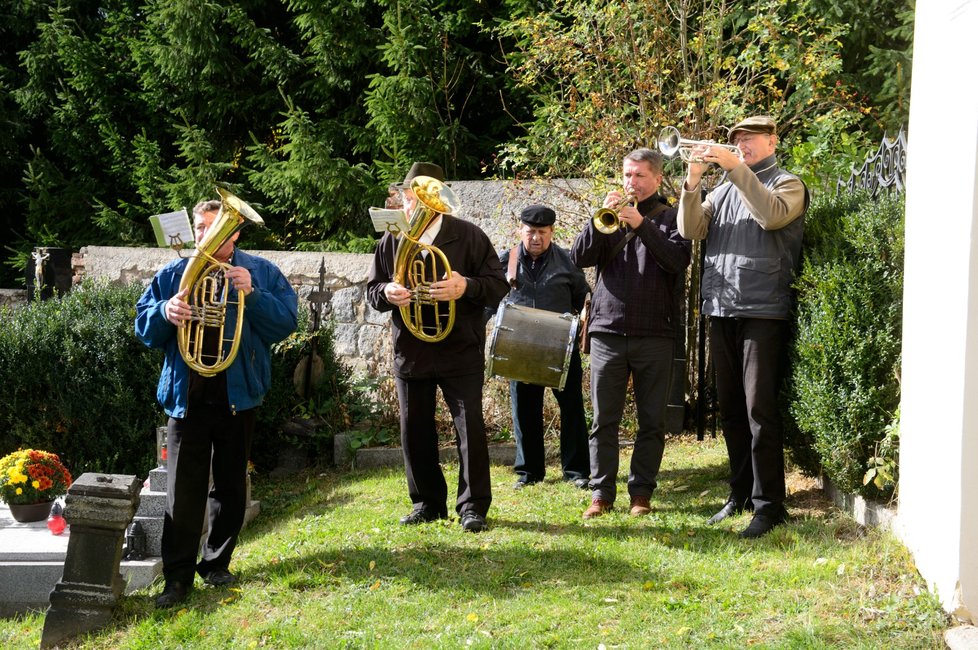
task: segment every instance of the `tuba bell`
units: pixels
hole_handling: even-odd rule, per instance
[[[455,301],[441,301],[448,303],[443,312],[441,302],[433,299],[430,294],[430,286],[433,282],[450,277],[453,272],[448,259],[438,247],[421,242],[420,237],[436,217],[440,214],[455,216],[458,211],[458,199],[454,192],[442,182],[429,176],[416,176],[411,183],[411,188],[417,198],[417,205],[409,217],[409,232],[401,232],[394,263],[394,281],[408,289],[412,294],[411,304],[400,307],[400,313],[406,328],[417,338],[426,342],[437,342],[446,338],[451,331],[455,321]]]
[[[253,208],[219,186],[217,190],[221,197],[221,206],[212,224],[192,255],[182,275],[179,290],[190,289],[185,301],[191,306],[192,316],[177,332],[179,351],[187,366],[206,377],[213,376],[229,367],[236,357],[241,337],[245,304],[240,292],[235,292],[236,298],[229,302],[229,283],[223,272],[231,266],[212,257],[237,232],[248,223],[263,226],[264,220]],[[225,334],[228,305],[236,305],[237,318],[232,337]],[[205,349],[205,333],[208,343],[216,342],[216,349]]]

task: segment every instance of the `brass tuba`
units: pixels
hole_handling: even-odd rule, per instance
[[[411,183],[411,189],[417,198],[417,205],[409,218],[409,231],[400,233],[401,237],[396,250],[394,264],[394,280],[412,292],[412,302],[399,308],[406,328],[417,338],[426,342],[438,342],[448,336],[454,324],[455,316],[455,301],[447,301],[447,312],[442,312],[442,304],[430,296],[430,286],[433,282],[451,277],[452,271],[448,259],[438,247],[421,242],[420,237],[439,213],[454,216],[458,210],[458,199],[454,192],[446,185],[437,179],[426,176],[416,176]]]
[[[221,206],[214,221],[190,258],[181,279],[179,290],[190,289],[185,301],[191,306],[192,316],[177,332],[179,351],[187,366],[206,377],[213,376],[227,368],[235,360],[240,342],[245,305],[243,296],[236,291],[237,298],[229,303],[237,306],[237,320],[232,337],[224,335],[230,282],[224,278],[224,273],[231,265],[217,260],[213,256],[226,242],[248,222],[260,226],[265,225],[262,217],[251,207],[220,186],[217,190],[221,197]],[[209,329],[216,339],[216,350],[204,350],[205,334]],[[229,342],[230,348],[225,353],[225,347]]]

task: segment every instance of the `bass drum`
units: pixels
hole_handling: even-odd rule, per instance
[[[572,354],[576,341],[579,323],[578,316],[567,313],[561,314],[505,302],[500,304],[496,314],[489,344],[487,371],[489,375],[563,390]]]

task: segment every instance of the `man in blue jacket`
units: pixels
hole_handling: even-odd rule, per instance
[[[270,345],[286,338],[297,326],[297,295],[275,264],[236,249],[237,232],[213,255],[216,260],[232,265],[215,281],[230,282],[229,303],[242,295],[245,313],[237,356],[227,369],[208,378],[189,368],[178,350],[177,333],[192,317],[186,289],[178,291],[188,258],[175,260],[159,271],[137,303],[136,336],[146,345],[166,352],[156,396],[169,417],[167,436],[167,502],[161,546],[165,587],[155,604],[164,609],[184,601],[193,587],[196,572],[211,586],[231,585],[237,578],[227,570],[246,511],[246,470],[255,423],[255,410],[270,387]],[[201,201],[193,210],[195,239],[199,245],[219,215],[221,201]],[[209,505],[209,531],[201,551],[200,540],[204,514]],[[217,353],[217,335],[204,334],[204,345]],[[236,320],[236,308],[230,305],[226,316],[229,329]],[[214,487],[208,492],[211,471]]]
[[[521,211],[520,244],[499,256],[512,288],[507,300],[518,305],[560,313],[580,313],[590,289],[584,274],[573,262],[568,251],[551,243],[556,214],[552,208],[542,205],[529,205]],[[573,344],[563,390],[551,388],[560,410],[560,450],[563,479],[582,489],[588,488],[590,469],[587,428],[582,390],[582,364],[577,346]],[[517,489],[543,481],[545,474],[543,410],[545,387],[517,381],[510,381],[510,391],[516,454],[514,470],[518,476]]]

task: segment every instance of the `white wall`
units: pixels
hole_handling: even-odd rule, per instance
[[[917,3],[908,148],[904,311],[899,508],[895,529],[913,554],[918,570],[948,610],[973,623],[978,613],[978,391],[978,293],[974,279],[978,277],[978,250],[974,239],[978,196],[978,85],[974,82],[978,56],[978,0],[930,0]]]

